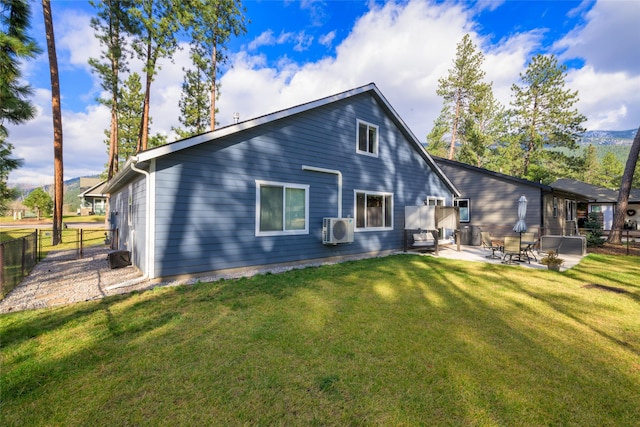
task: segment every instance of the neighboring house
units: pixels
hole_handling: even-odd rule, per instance
[[[123,168],[108,184],[110,219],[115,248],[130,251],[132,262],[150,278],[205,275],[210,272],[233,269],[252,269],[358,256],[390,253],[403,248],[405,206],[423,205],[435,201],[450,206],[459,193],[426,152],[417,139],[373,83],[365,86],[142,152],[127,161]],[[335,239],[351,243],[322,244]]]
[[[585,198],[573,192],[553,188],[549,186],[462,163],[434,156],[435,161],[458,189],[462,195],[453,202],[460,208],[460,220],[463,231],[465,224],[473,229],[473,234],[477,235],[477,230],[487,231],[496,236],[515,234],[512,230],[518,219],[517,211],[519,198],[524,195],[528,200],[525,222],[530,230],[540,235],[572,235],[576,233],[577,220],[580,214],[578,207],[580,202],[586,202]],[[474,244],[480,244],[478,235]],[[466,244],[463,233],[463,244]]]
[[[571,179],[561,178],[550,185],[555,189],[572,192],[583,195],[587,200],[586,206],[579,206],[581,211],[600,214],[604,231],[612,229],[613,220],[618,198],[618,191],[612,190]],[[624,227],[627,229],[640,230],[640,189],[632,189],[630,193],[628,205],[625,215]]]
[[[107,199],[107,195],[104,190],[108,181],[98,181],[98,182],[93,184],[93,185],[82,192],[78,196],[80,199],[80,208],[78,211],[78,215],[103,215],[106,213]]]

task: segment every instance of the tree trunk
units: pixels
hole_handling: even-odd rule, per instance
[[[616,209],[614,215],[612,229],[608,238],[608,242],[614,244],[621,244],[621,235],[628,203],[631,187],[636,166],[640,152],[640,128],[639,128],[634,139],[626,164],[622,179],[621,186],[619,191]]]
[[[59,77],[54,35],[54,28],[52,18],[50,0],[42,0],[43,11],[46,35],[49,60],[52,92],[52,108],[54,141],[54,199],[53,222],[53,229],[52,246],[61,243],[63,203],[63,141]]]

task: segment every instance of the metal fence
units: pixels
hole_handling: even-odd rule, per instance
[[[6,294],[12,290],[29,274],[36,264],[38,260],[38,232],[35,231],[25,236],[0,243],[0,298],[3,298]]]
[[[51,229],[42,229],[38,230],[39,235],[38,242],[39,242],[38,255],[39,260],[43,260],[50,251],[58,251],[55,261],[78,259],[83,258],[85,248],[91,246],[105,245],[109,243],[111,234],[108,230],[97,228],[82,229],[68,228],[64,228],[61,232],[61,242],[56,246],[51,246],[53,235]]]

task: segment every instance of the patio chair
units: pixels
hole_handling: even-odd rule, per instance
[[[530,257],[533,257],[537,262],[537,258],[533,251],[537,243],[534,232],[525,232],[521,234],[521,244],[524,255],[528,257],[530,263]]]
[[[504,254],[502,263],[509,264],[515,264],[514,257],[517,257],[518,261],[521,261],[521,246],[520,237],[506,236],[504,239],[504,247],[503,252]]]
[[[491,255],[487,255],[486,258],[498,259],[502,258],[494,253],[496,250],[499,251],[501,250],[501,246],[493,243],[489,232],[481,232],[482,245],[485,249],[490,250],[492,251]]]

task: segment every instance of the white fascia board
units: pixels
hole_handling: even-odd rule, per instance
[[[374,84],[370,84],[344,92],[300,105],[235,124],[231,125],[212,131],[142,152],[137,155],[139,161],[146,161],[188,148],[258,126],[264,124],[281,119],[325,105],[362,93],[372,90],[379,92]]]

